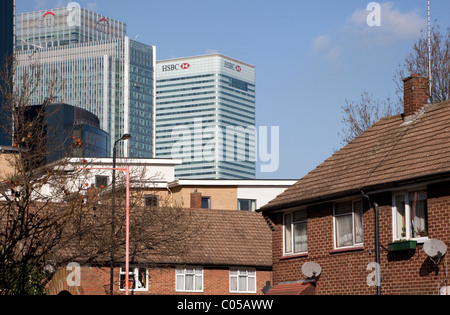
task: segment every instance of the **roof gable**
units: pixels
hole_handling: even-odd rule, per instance
[[[271,210],[298,205],[332,196],[344,195],[379,186],[412,179],[450,172],[450,102],[441,103],[430,106],[420,115],[410,122],[405,123],[401,115],[383,118],[372,127],[348,144],[287,190],[260,210]]]

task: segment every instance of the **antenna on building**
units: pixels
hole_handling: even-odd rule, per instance
[[[319,277],[322,272],[322,269],[320,265],[314,262],[308,262],[304,264],[303,263],[302,270],[303,274],[308,278],[310,278],[315,279]]]
[[[429,93],[430,103],[432,103],[432,60],[431,33],[431,15],[430,4],[430,0],[428,0],[428,62],[429,82]]]

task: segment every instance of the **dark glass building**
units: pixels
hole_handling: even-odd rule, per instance
[[[10,59],[14,52],[14,38],[15,4],[15,0],[1,0],[0,3],[0,69],[4,70],[6,65],[6,60]],[[0,145],[11,146],[11,141],[5,134],[2,127],[0,129]],[[4,112],[5,96],[0,92],[0,115],[3,116]],[[4,80],[0,75],[0,84],[2,85],[2,89],[6,86]],[[3,71],[0,71],[1,74]]]
[[[65,157],[83,157],[98,158],[110,156],[110,135],[100,128],[100,122],[97,116],[83,109],[66,104],[53,104],[47,106],[45,110],[45,115],[41,105],[30,106],[25,115],[27,123],[31,123],[44,124],[42,128],[38,128],[38,130],[43,130],[42,136],[47,153],[45,156],[45,161],[34,161],[39,164],[46,163],[50,163]]]

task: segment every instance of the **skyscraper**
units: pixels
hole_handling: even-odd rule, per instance
[[[176,177],[187,179],[252,179],[256,177],[255,131],[255,66],[218,54],[203,56],[157,61],[157,82],[156,157],[161,158],[182,158],[184,163],[176,168]]]
[[[72,3],[66,8],[20,14],[17,18],[17,56],[19,64],[17,75],[19,77],[30,70],[33,65],[37,65],[42,76],[40,85],[30,102],[38,105],[48,96],[44,82],[56,76],[63,82],[60,92],[56,96],[56,101],[79,107],[89,111],[99,117],[101,128],[111,135],[111,151],[115,141],[128,133],[132,135],[132,140],[118,143],[118,153],[125,157],[146,158],[153,158],[155,154],[154,142],[155,132],[155,82],[156,48],[132,40],[126,36],[126,24],[81,8]]]
[[[5,69],[6,63],[7,60],[11,60],[14,50],[14,32],[15,10],[15,0],[2,0],[0,3],[0,70]],[[0,145],[4,145],[11,146],[11,140],[4,133],[3,128],[0,128]],[[1,116],[3,116],[6,110],[5,106],[5,95],[0,94],[0,108]],[[4,82],[5,77],[0,77],[0,83],[2,87],[6,87],[12,83]],[[1,74],[4,71],[0,71]]]

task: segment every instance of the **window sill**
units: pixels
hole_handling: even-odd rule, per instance
[[[280,257],[280,260],[286,260],[298,258],[308,257],[310,255],[307,253],[302,253],[300,254],[288,255]]]
[[[330,254],[335,254],[348,252],[363,251],[365,249],[364,246],[354,246],[352,247],[340,248],[330,251]]]

